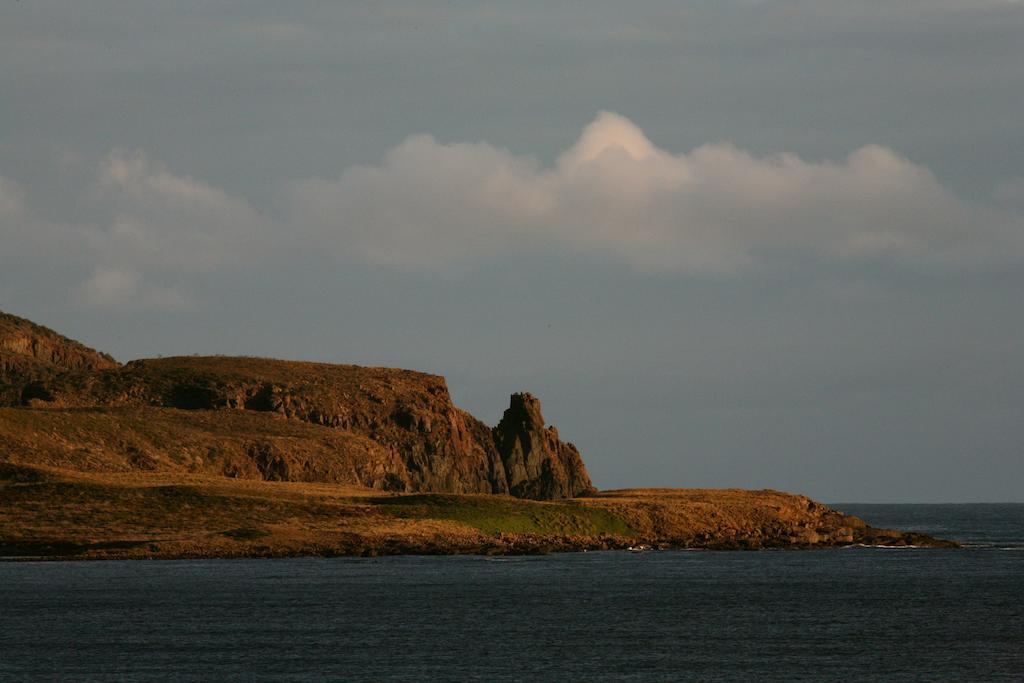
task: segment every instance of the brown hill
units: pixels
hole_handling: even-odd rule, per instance
[[[25,422],[14,412],[0,418],[0,436],[9,462],[59,462],[66,466],[114,472],[125,464],[175,472],[187,466],[210,474],[278,480],[336,482],[392,490],[462,493],[511,493],[516,496],[549,499],[581,495],[593,490],[586,469],[574,445],[561,442],[555,429],[545,427],[538,400],[528,394],[515,394],[503,421],[494,429],[454,405],[443,377],[405,370],[239,357],[179,357],[133,361],[123,366],[50,332],[57,341],[51,354],[65,363],[31,375],[9,373],[8,384],[22,406],[40,411],[29,421],[40,426],[56,420],[59,438],[42,438],[27,425],[3,431],[3,420]],[[281,427],[278,417],[305,424],[305,431],[285,442],[278,438]],[[182,440],[192,443],[190,456],[182,455]],[[80,455],[87,443],[92,457]],[[162,429],[160,439],[149,435]]]
[[[23,390],[34,381],[51,378],[61,372],[72,370],[94,370],[118,367],[117,362],[111,357],[28,320],[0,311],[0,405],[15,405],[21,403]]]
[[[159,473],[175,476],[201,475],[254,480],[308,482],[356,485],[385,490],[399,489],[406,466],[397,452],[367,438],[343,430],[327,429],[295,420],[244,411],[185,411],[172,408],[111,408],[45,409],[0,408],[0,461],[14,465],[93,473],[136,475]]]

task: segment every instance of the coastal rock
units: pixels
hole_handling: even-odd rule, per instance
[[[50,379],[62,372],[83,370],[88,371],[118,367],[118,363],[111,357],[23,318],[0,312],[0,405],[18,405],[39,397],[46,398],[45,389],[40,383]]]
[[[505,411],[502,419],[493,431],[494,441],[507,477],[508,490],[512,495],[523,498],[548,499],[586,495],[595,492],[578,450],[573,444],[560,441],[555,427],[545,427],[539,400],[529,393],[512,394],[510,407]]]
[[[405,370],[240,357],[178,357],[136,360],[120,366],[113,359],[20,318],[5,316],[3,347],[2,383],[1,405],[23,405],[64,411],[64,419],[83,427],[62,440],[43,439],[52,449],[46,457],[55,462],[70,463],[69,453],[77,453],[83,467],[120,471],[124,463],[141,470],[174,470],[183,464],[170,443],[151,443],[143,450],[126,444],[133,439],[107,438],[90,432],[101,418],[81,410],[117,410],[129,434],[144,412],[147,420],[173,425],[176,419],[153,410],[202,411],[238,411],[303,422],[352,436],[334,444],[327,452],[335,453],[339,444],[359,447],[342,461],[368,460],[362,468],[321,466],[291,454],[322,450],[316,437],[311,448],[284,449],[270,442],[242,448],[237,443],[245,435],[209,430],[199,437],[209,451],[224,455],[204,460],[203,471],[220,468],[225,476],[285,481],[317,481],[358,484],[392,491],[503,494],[540,499],[576,496],[591,490],[589,478],[576,447],[559,441],[555,428],[545,428],[537,400],[528,394],[516,394],[501,424],[493,429],[454,404],[443,377]],[[91,444],[87,457],[80,446],[84,440]]]
[[[455,493],[508,493],[506,478],[488,427],[453,404],[443,377],[405,370],[246,358],[218,357],[177,357],[134,361],[117,368],[96,372],[65,373],[40,385],[39,391],[49,397],[49,408],[157,408],[193,411],[242,411],[282,417],[354,435],[374,442],[380,451],[394,454],[404,465],[401,471],[393,472],[385,487],[411,491],[439,491]],[[261,470],[269,479],[290,480],[289,469],[269,462]]]

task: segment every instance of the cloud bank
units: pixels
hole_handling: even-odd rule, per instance
[[[88,274],[70,287],[70,298],[81,306],[118,311],[154,310],[163,311],[191,310],[197,306],[190,282],[196,275],[261,261],[272,247],[276,226],[258,214],[245,200],[233,198],[216,188],[186,176],[174,175],[140,153],[128,154],[117,152],[99,163],[88,189],[77,202],[87,220],[75,217],[63,222],[43,219],[24,202],[20,188],[0,177],[0,231],[6,244],[0,255],[0,264],[34,262],[42,272],[53,273],[65,269]]]
[[[884,147],[868,144],[839,161],[808,161],[788,153],[759,157],[726,143],[708,144],[678,155],[656,147],[628,118],[603,111],[550,166],[486,143],[441,143],[427,135],[413,135],[388,152],[378,165],[350,167],[334,180],[308,179],[288,183],[277,219],[266,218],[247,202],[191,177],[175,174],[139,154],[114,153],[101,162],[81,203],[90,220],[44,221],[30,209],[18,185],[0,177],[0,226],[5,240],[0,262],[38,258],[51,270],[68,266],[80,273],[71,293],[79,304],[112,309],[187,310],[196,306],[194,281],[207,272],[259,267],[291,249],[291,255],[315,251],[343,261],[430,270],[551,251],[570,258],[597,257],[644,271],[720,277],[766,267],[804,263],[843,264],[882,261],[901,267],[978,268],[1018,262],[1024,257],[1024,217],[1019,204],[1019,179],[1006,182],[991,206],[969,203],[946,190],[929,170]]]
[[[340,253],[378,263],[441,268],[469,258],[492,258],[503,250],[529,246],[619,257],[639,268],[700,273],[735,272],[767,259],[810,256],[832,261],[883,258],[910,264],[975,265],[1021,256],[1024,231],[1020,215],[961,201],[942,187],[930,171],[881,146],[871,145],[855,150],[841,162],[805,161],[789,153],[759,158],[729,144],[709,144],[680,155],[657,148],[635,124],[618,114],[603,111],[551,168],[485,143],[442,144],[427,135],[412,136],[389,152],[380,165],[350,167],[336,181],[306,180],[289,186],[289,215],[294,224],[333,242]]]

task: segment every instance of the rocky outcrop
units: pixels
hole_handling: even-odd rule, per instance
[[[555,427],[546,427],[541,412],[539,400],[529,393],[512,394],[510,405],[499,424],[493,431],[494,441],[507,478],[509,492],[519,498],[548,499],[585,495],[595,492],[579,453],[574,444],[562,442]]]
[[[34,387],[34,383],[52,378],[61,372],[70,371],[87,371],[118,367],[118,363],[113,358],[23,318],[0,312],[0,405],[17,405],[32,397],[39,389]]]
[[[627,522],[636,542],[663,548],[755,549],[764,548],[813,548],[858,545],[941,547],[957,547],[956,543],[936,539],[924,534],[876,528],[859,519],[804,496],[771,490],[713,489],[624,489],[600,492],[582,502],[609,511]]]
[[[406,466],[389,485],[400,490],[463,493],[508,493],[505,475],[486,426],[453,404],[443,377],[405,370],[236,357],[176,357],[133,361],[120,368],[96,373],[68,373],[45,385],[52,407],[85,407],[92,406],[173,408],[187,410],[237,410],[271,414],[365,437],[398,456]]]
[[[370,456],[381,466],[316,468],[306,461],[296,464],[284,453],[253,446],[249,458],[226,460],[224,475],[281,480],[314,481],[317,472],[324,472],[323,480],[338,483],[339,472],[371,472],[348,482],[396,491],[466,493],[508,493],[521,497],[547,499],[580,495],[591,489],[588,474],[575,447],[561,442],[554,428],[545,428],[538,401],[528,394],[516,394],[500,425],[493,429],[454,405],[443,377],[405,370],[239,357],[176,357],[133,361],[123,365],[49,331],[46,343],[24,344],[11,335],[11,348],[35,350],[43,370],[13,375],[6,404],[55,409],[173,409],[191,411],[242,411],[292,419],[354,436],[348,443],[373,443],[374,449],[363,448],[343,462]],[[158,444],[152,447],[153,458],[130,458],[114,440],[106,447],[115,449],[106,462],[174,462]],[[236,442],[223,452],[235,453]],[[37,358],[21,352],[20,358]]]

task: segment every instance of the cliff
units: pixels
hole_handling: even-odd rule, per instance
[[[343,483],[394,491],[468,493],[503,493],[541,499],[572,497],[593,491],[585,466],[574,446],[560,442],[554,428],[545,428],[538,400],[527,394],[515,394],[505,419],[494,429],[454,405],[443,377],[405,370],[238,357],[178,357],[132,361],[122,366],[90,349],[25,321],[13,319],[36,335],[8,336],[11,355],[37,369],[31,372],[4,370],[8,403],[36,409],[35,424],[57,421],[53,432],[74,433],[74,438],[45,438],[26,426],[3,429],[4,421],[17,421],[17,412],[0,416],[0,433],[7,460],[30,464],[43,461],[99,471],[146,467],[151,470],[201,472],[232,477]],[[305,431],[283,438],[276,417],[306,424]],[[246,413],[249,419],[234,419],[232,413]],[[194,419],[183,419],[179,411],[191,412]],[[91,457],[81,456],[86,444]]]
[[[516,497],[543,499],[565,497],[565,491],[577,495],[594,492],[579,453],[573,444],[560,441],[556,428],[546,426],[540,411],[540,401],[530,394],[522,393],[511,396],[511,404],[493,433],[494,439],[506,477],[509,492]]]
[[[117,367],[117,362],[112,358],[42,326],[20,317],[0,312],[0,406],[22,403],[22,393],[33,381],[51,378],[64,371],[95,370]]]

